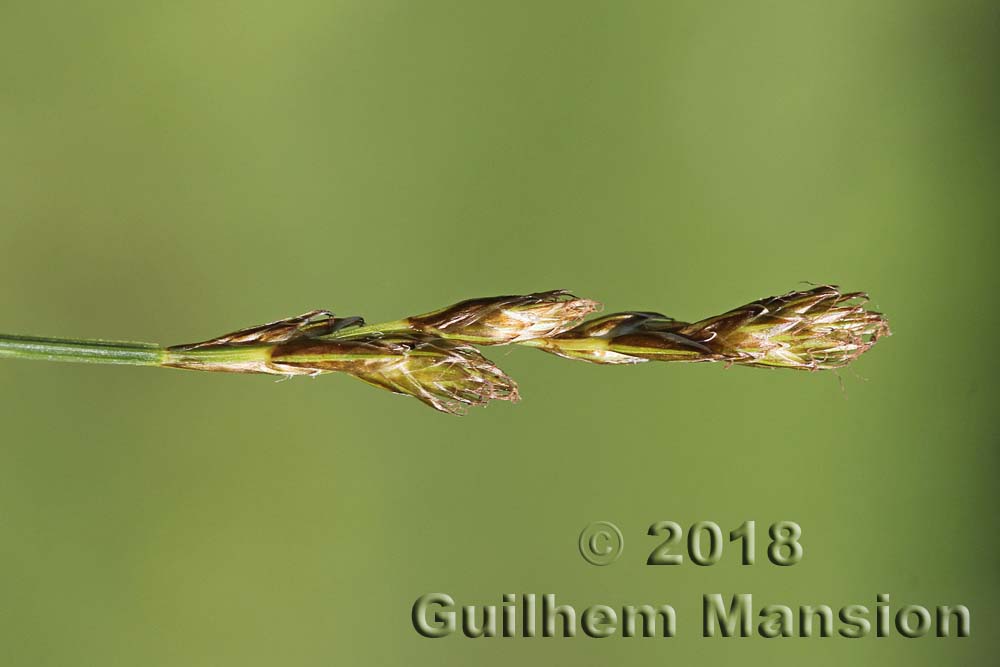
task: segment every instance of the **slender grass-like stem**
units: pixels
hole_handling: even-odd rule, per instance
[[[166,352],[161,346],[153,343],[111,341],[91,339],[68,339],[0,334],[0,358],[13,358],[68,362],[110,364],[141,366],[158,366],[165,360]]]
[[[195,370],[220,370],[231,368],[235,372],[249,372],[245,370],[249,365],[256,368],[256,364],[266,363],[269,359],[272,346],[266,345],[245,345],[236,346],[188,350],[175,348],[166,348],[160,365],[171,367]]]
[[[412,331],[412,327],[408,319],[401,319],[399,320],[344,328],[332,333],[321,336],[319,337],[323,339],[331,340],[361,337],[371,335],[379,335]]]

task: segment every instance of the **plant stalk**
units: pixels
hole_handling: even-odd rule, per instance
[[[0,334],[0,358],[13,358],[52,361],[143,366],[158,366],[166,359],[166,351],[160,346],[152,343],[111,341],[92,339],[70,339],[24,336]]]
[[[333,333],[318,336],[318,338],[326,340],[331,340],[352,338],[376,334],[386,334],[410,332],[414,330],[407,318],[393,321],[352,327],[346,327]]]

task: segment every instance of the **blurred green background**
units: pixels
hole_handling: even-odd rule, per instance
[[[993,2],[356,2],[4,2],[0,13],[0,332],[183,343],[319,307],[384,321],[470,297],[566,287],[616,309],[656,309],[683,319],[699,318],[815,280],[870,291],[896,333],[838,376],[696,365],[588,366],[522,349],[488,351],[520,384],[524,400],[451,418],[345,377],[291,380],[17,361],[0,363],[0,654],[9,665],[635,665],[670,659],[682,664],[938,665],[987,663],[998,649],[996,356],[990,346],[999,322],[995,305],[1000,122],[1000,12]],[[418,595],[439,590],[464,603],[498,603],[502,592],[554,593],[572,604],[672,603],[679,613],[678,639],[426,640],[412,630],[409,608]],[[758,604],[873,604],[881,591],[898,604],[967,604],[972,611],[972,639],[701,639],[701,594],[752,592]],[[752,518],[761,532],[757,566],[741,567],[732,548],[715,567],[647,567],[649,523],[715,520],[727,531]],[[592,568],[576,553],[578,531],[598,518],[613,520],[625,531],[626,554],[612,567]],[[783,518],[801,523],[806,557],[792,568],[771,567],[763,556],[765,526]]]

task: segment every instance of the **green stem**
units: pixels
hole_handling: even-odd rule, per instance
[[[0,358],[14,358],[53,361],[146,366],[158,366],[165,359],[165,351],[160,345],[149,343],[78,339],[49,338],[0,334]]]
[[[413,331],[407,319],[401,319],[401,320],[379,323],[356,327],[348,327],[334,333],[318,337],[321,339],[328,340],[350,338],[376,333],[393,333]]]
[[[394,321],[385,322],[356,327],[348,327],[336,332],[318,337],[325,340],[346,339],[379,333],[384,334],[419,332],[446,340],[461,343],[480,345],[494,345],[498,344],[496,340],[489,337],[468,335],[461,332],[447,332],[429,328],[423,329],[413,327],[408,318]]]
[[[221,347],[189,350],[167,349],[161,359],[163,365],[193,369],[216,370],[231,365],[266,363],[270,358],[270,352],[273,346],[267,345],[235,345]]]

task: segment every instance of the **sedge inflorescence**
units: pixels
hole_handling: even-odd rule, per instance
[[[361,317],[338,318],[325,309],[241,330],[198,343],[168,348],[164,366],[223,372],[266,373],[287,376],[342,372],[394,393],[412,396],[443,413],[462,414],[467,407],[484,405],[493,400],[515,401],[519,399],[517,384],[473,346],[518,345],[533,347],[562,357],[598,364],[634,364],[650,361],[723,362],[740,365],[817,371],[844,367],[873,346],[878,339],[891,333],[883,315],[865,308],[867,294],[842,292],[835,286],[822,286],[755,301],[715,317],[688,323],[655,312],[631,311],[586,318],[600,309],[600,303],[559,290],[520,295],[470,299],[438,310],[378,325],[366,325]]]

